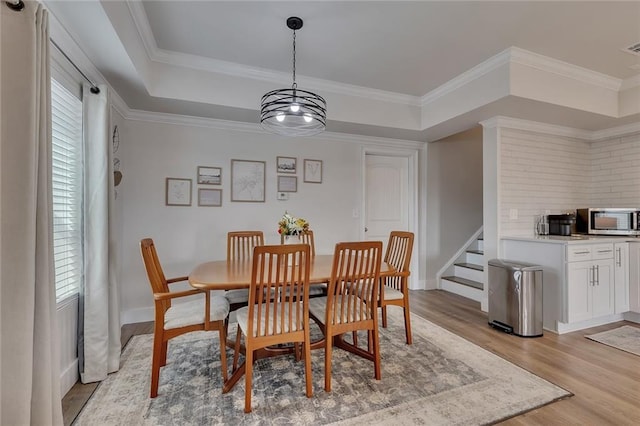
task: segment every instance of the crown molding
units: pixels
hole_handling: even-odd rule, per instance
[[[147,56],[151,60],[153,60],[152,53],[158,49],[155,38],[152,31],[145,11],[143,6],[142,1],[137,1],[125,0],[128,9],[142,43]]]
[[[631,124],[625,125],[607,129],[597,131],[593,131],[591,137],[591,141],[599,141],[614,138],[626,136],[637,133],[640,133],[640,123],[633,123]]]
[[[505,128],[532,132],[579,139],[590,140],[593,132],[564,126],[555,125],[503,116],[497,116],[481,122],[479,123],[485,128]]]
[[[457,76],[424,95],[420,98],[422,107],[440,98],[453,92],[463,86],[480,78],[486,74],[495,70],[501,66],[509,63],[510,53],[510,48],[499,53]]]
[[[166,124],[208,128],[212,129],[244,132],[256,134],[267,134],[259,124],[189,116],[166,113],[150,112],[146,111],[129,109],[125,112],[117,108],[119,113],[127,120]],[[304,138],[307,139],[315,139],[324,141],[328,140],[344,142],[359,143],[364,143],[368,145],[406,147],[404,148],[419,149],[424,145],[424,142],[411,141],[407,140],[348,134],[335,132],[324,132],[318,135]]]
[[[616,91],[620,90],[622,80],[608,75],[575,65],[516,47],[510,47],[510,61],[516,63],[563,76],[607,89]]]
[[[640,74],[633,76],[623,80],[621,85],[620,87],[620,91],[622,91],[635,88],[640,86]]]

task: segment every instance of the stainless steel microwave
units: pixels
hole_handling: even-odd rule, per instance
[[[640,208],[585,208],[576,210],[576,232],[585,234],[606,235],[640,236]]]

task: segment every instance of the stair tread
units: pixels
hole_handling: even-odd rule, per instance
[[[463,267],[479,271],[483,271],[484,269],[485,268],[481,265],[479,265],[471,263],[462,262],[460,263],[456,263],[453,265]]]
[[[470,249],[466,251],[468,252],[467,253],[477,254],[480,255],[484,255],[484,251],[482,250],[478,250]]]
[[[472,280],[460,277],[454,276],[445,276],[447,277],[442,277],[442,279],[454,282],[481,290],[483,290],[483,284],[479,282]]]

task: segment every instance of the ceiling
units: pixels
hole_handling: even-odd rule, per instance
[[[46,5],[86,56],[131,109],[256,123],[260,92],[247,90],[237,81],[247,81],[262,89],[286,87],[291,84],[292,32],[284,24],[288,16],[300,16],[305,26],[297,32],[297,75],[300,88],[311,88],[321,94],[345,92],[361,98],[370,93],[415,107],[427,96],[457,76],[513,46],[623,81],[640,81],[640,56],[625,52],[624,48],[640,42],[640,2],[575,2],[516,1],[512,2],[348,1],[156,1],[134,2],[106,1],[46,1]],[[415,140],[427,140],[460,130],[496,112],[496,103],[490,103],[454,121],[440,124],[446,131],[431,137],[429,128],[409,125],[376,125],[332,114],[332,105],[328,104],[328,128],[332,130]],[[638,121],[638,117],[612,117],[567,109],[551,115],[539,101],[523,105],[520,114],[511,99],[508,103],[512,115],[537,118],[536,109],[553,124],[576,125],[592,130]],[[233,97],[209,96],[187,88],[187,82],[168,86],[159,76],[170,71],[151,70],[148,63],[181,69],[186,81],[192,73],[206,72],[211,85],[201,85],[201,92],[231,85],[238,91],[238,97],[255,95],[255,104],[238,102]]]

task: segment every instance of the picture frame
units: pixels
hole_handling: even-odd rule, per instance
[[[231,202],[265,202],[265,185],[266,161],[243,160],[231,159]]]
[[[197,180],[198,184],[211,185],[221,185],[222,168],[220,167],[198,166],[197,171]]]
[[[290,157],[278,156],[276,161],[277,167],[277,173],[297,174],[297,159],[294,157]]]
[[[165,187],[165,204],[168,206],[191,206],[192,202],[191,194],[192,184],[192,179],[180,178],[167,177]]]
[[[277,187],[278,192],[297,192],[297,176],[278,176]]]
[[[198,188],[198,206],[207,207],[222,207],[222,189],[204,188]]]
[[[323,168],[322,160],[304,159],[304,169],[303,173],[304,179],[302,180],[306,183],[322,183],[322,166]]]

